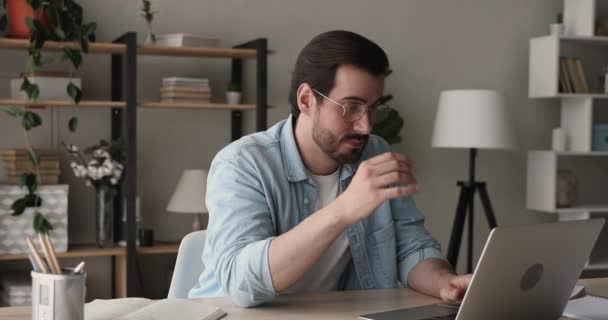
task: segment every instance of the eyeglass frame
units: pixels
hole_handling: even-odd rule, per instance
[[[378,109],[378,107],[384,107],[388,108],[390,107],[383,103],[378,103],[368,106],[366,106],[362,103],[360,104],[364,106],[364,112],[359,115],[357,119],[350,121],[346,119],[346,111],[352,109],[352,107],[341,104],[325,95],[314,88],[311,88],[314,92],[318,94],[324,98],[332,102],[343,109],[343,120],[348,123],[354,123],[358,121],[362,118],[365,113],[370,113],[370,117],[371,115],[370,110],[374,111]]]

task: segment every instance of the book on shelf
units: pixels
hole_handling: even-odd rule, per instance
[[[164,86],[160,88],[160,92],[162,93],[169,92],[173,93],[174,92],[191,92],[206,93],[210,93],[212,89],[208,86]]]
[[[3,156],[11,156],[15,157],[18,156],[27,156],[28,154],[28,150],[26,149],[0,149],[0,155]],[[54,156],[58,155],[56,150],[48,149],[34,149],[34,152],[39,156]]]
[[[208,100],[210,98],[210,94],[208,93],[186,92],[161,92],[161,98],[189,98],[202,99],[206,99]]]
[[[567,83],[570,84],[570,91],[566,91],[564,92],[577,93],[588,93],[589,89],[584,72],[580,59],[571,57],[563,57],[563,61],[560,57],[560,69],[564,69],[564,74],[568,79]],[[567,86],[565,90],[568,90]]]
[[[26,155],[19,155],[15,156],[11,155],[0,155],[0,157],[5,163],[8,162],[26,162],[30,161],[29,157]],[[59,161],[59,157],[56,155],[39,155],[38,157],[40,162],[45,161]]]
[[[175,34],[156,35],[156,45],[162,46],[183,47],[197,47],[216,48],[220,47],[221,43],[219,39],[213,38],[209,38],[183,33],[177,33]]]
[[[566,57],[560,57],[559,62],[559,78],[560,92],[567,93],[572,93],[573,91],[572,85],[570,80],[570,76],[568,72],[568,69],[566,61]]]
[[[206,78],[199,78],[179,77],[167,77],[162,79],[162,86],[176,86],[199,87],[207,87],[209,84],[209,80]]]
[[[61,173],[59,169],[44,169],[40,168],[37,172],[35,170],[23,169],[16,169],[6,168],[5,166],[5,172],[7,176],[20,176],[23,174],[28,173],[38,173],[42,176],[46,176],[59,175]]]

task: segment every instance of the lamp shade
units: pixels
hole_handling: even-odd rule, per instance
[[[495,149],[515,149],[517,145],[509,114],[503,96],[500,92],[488,90],[451,90],[441,92],[439,102],[432,139],[432,147]]]
[[[169,203],[166,211],[178,213],[188,213],[192,214],[197,213],[204,213],[208,211],[205,204],[205,200],[207,176],[207,170],[185,170],[182,174]]]

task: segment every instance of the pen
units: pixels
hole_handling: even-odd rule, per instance
[[[85,262],[83,261],[81,262],[75,267],[73,272],[76,274],[80,273],[84,268],[85,264]]]
[[[33,257],[31,253],[29,255],[28,253],[28,258],[31,264],[34,271],[36,272],[40,272],[40,268],[37,263]]]
[[[55,249],[50,238],[48,233],[44,235],[45,241],[48,247],[49,247],[51,260],[53,264],[55,269],[57,270],[58,274],[61,274],[61,268],[59,264],[55,253]]]
[[[39,232],[38,236],[40,244],[43,250],[43,252],[48,263],[50,268],[50,273],[55,274],[60,274],[60,271],[56,269],[54,264],[52,260],[51,261],[50,249],[47,245],[44,236],[40,233]]]
[[[31,253],[33,256],[36,262],[44,274],[45,273],[49,273],[48,269],[34,245],[31,239],[26,234],[26,241]]]

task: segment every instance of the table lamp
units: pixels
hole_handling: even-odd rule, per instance
[[[205,204],[205,200],[207,176],[207,171],[190,169],[183,172],[167,207],[167,211],[175,213],[194,214],[192,226],[193,231],[201,230],[202,228],[200,217],[201,213],[207,213],[208,211]]]
[[[455,148],[464,148],[469,149],[469,181],[458,181],[457,185],[461,188],[448,249],[447,258],[454,268],[456,268],[465,219],[468,211],[468,257],[467,272],[472,272],[473,245],[474,197],[478,191],[490,229],[496,227],[496,219],[488,195],[485,182],[477,181],[475,175],[475,165],[477,153],[477,149],[511,149],[516,147],[516,140],[511,125],[511,120],[502,94],[496,91],[486,90],[451,90],[441,92],[435,122],[432,140],[432,147]]]

